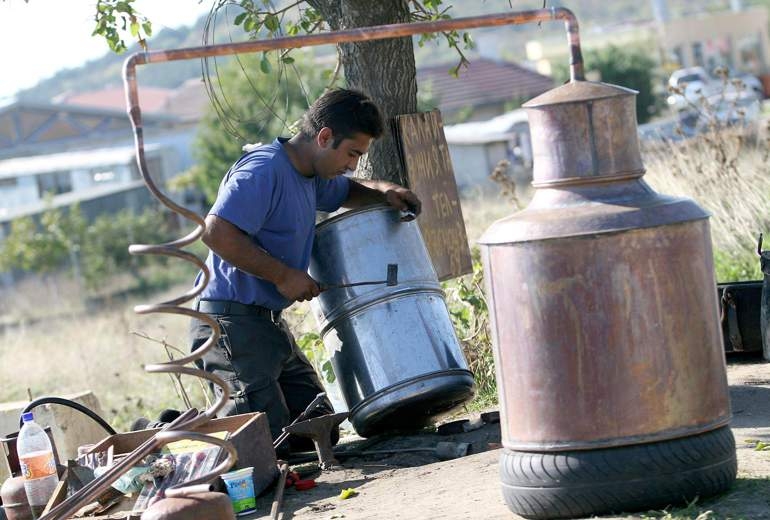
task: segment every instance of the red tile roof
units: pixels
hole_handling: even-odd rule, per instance
[[[168,97],[162,109],[164,113],[170,114],[178,117],[185,121],[196,121],[201,119],[210,102],[202,78],[195,78],[188,80],[175,90],[172,95]]]
[[[430,90],[432,97],[437,98],[441,112],[450,112],[468,106],[478,106],[514,100],[531,98],[553,88],[553,79],[511,62],[499,62],[482,58],[471,60],[467,68],[461,68],[458,77],[450,76],[449,71],[455,64],[446,64],[417,69],[418,88]]]
[[[70,105],[95,107],[122,110],[126,110],[126,103],[124,87],[109,87],[101,90],[79,93],[67,94],[57,97],[56,101],[63,104]],[[139,95],[140,105],[143,112],[153,112],[161,110],[164,106],[169,98],[175,91],[171,89],[144,86],[146,87],[139,86]]]

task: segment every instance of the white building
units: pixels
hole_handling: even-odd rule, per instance
[[[488,120],[445,126],[444,131],[458,187],[461,193],[499,191],[499,187],[489,177],[496,165],[503,159],[510,162],[509,172],[519,188],[527,188],[532,180],[532,150],[528,119],[525,109],[516,109]]]
[[[24,216],[35,216],[51,205],[58,207],[79,203],[87,219],[126,208],[138,211],[153,201],[141,179],[136,162],[131,127],[125,112],[120,110],[66,105],[15,102],[0,108],[0,239],[7,233],[12,220]],[[194,126],[168,116],[149,115],[142,117],[145,128],[148,169],[160,185],[192,166],[190,144],[194,134]]]

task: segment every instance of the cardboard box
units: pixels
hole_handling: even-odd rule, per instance
[[[237,453],[237,461],[232,470],[252,466],[255,494],[263,492],[275,479],[279,474],[266,414],[262,413],[250,413],[212,420],[193,431],[197,433],[210,434],[225,431],[229,432],[228,440],[233,444]],[[116,434],[102,440],[90,448],[89,453],[105,452],[111,448],[115,457],[129,453],[161,430],[159,428]],[[115,508],[110,510],[108,516],[101,516],[92,518],[134,518],[130,513],[135,499],[124,499]],[[49,501],[49,509],[65,499],[66,490]],[[212,483],[221,491],[225,492],[221,478]],[[223,451],[221,458],[227,456]]]
[[[278,474],[277,463],[266,414],[257,412],[214,419],[193,431],[197,433],[209,434],[224,431],[230,432],[228,439],[236,449],[238,459],[232,470],[247,467],[254,467],[253,476],[256,495],[261,493],[274,481]],[[91,448],[90,453],[96,453],[106,451],[111,445],[115,456],[128,453],[157,433],[161,429],[150,429],[132,432],[121,433],[105,438]],[[214,485],[222,485],[220,481]]]

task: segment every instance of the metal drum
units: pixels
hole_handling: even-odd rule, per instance
[[[461,404],[474,396],[475,385],[453,328],[443,293],[416,222],[401,222],[399,212],[388,207],[378,205],[347,212],[320,223],[317,227],[309,272],[322,285],[386,279],[387,264],[398,264],[398,285],[372,285],[326,290],[313,301],[313,307],[343,397],[348,406],[352,425],[361,436],[368,436],[388,430],[426,426],[435,417]]]
[[[658,195],[641,179],[644,173],[637,137],[634,91],[600,83],[574,81],[526,103],[533,138],[535,195],[527,208],[493,224],[481,239],[501,408],[503,450],[501,469],[506,499],[514,511],[529,518],[557,518],[649,507],[662,500],[674,501],[721,492],[735,477],[735,450],[729,429],[730,409],[716,295],[708,214],[691,200]],[[558,504],[567,495],[570,503],[560,514],[531,504]],[[687,450],[703,452],[699,460],[689,459]],[[655,448],[636,450],[641,443]],[[675,480],[680,471],[689,477]]]

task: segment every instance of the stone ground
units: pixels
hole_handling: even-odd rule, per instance
[[[454,520],[481,519],[520,519],[506,508],[501,495],[498,473],[500,432],[499,424],[491,423],[471,431],[447,435],[432,432],[379,438],[367,441],[353,440],[351,447],[366,441],[370,449],[385,449],[425,447],[427,451],[350,458],[342,462],[341,469],[319,473],[314,463],[294,464],[291,468],[299,471],[303,478],[315,478],[318,486],[305,492],[289,488],[285,492],[281,517],[285,520],[362,520],[431,519]],[[754,450],[757,439],[770,444],[770,364],[757,359],[728,359],[728,376],[734,418],[731,424],[736,439],[739,471],[737,481],[730,491],[720,496],[698,502],[684,509],[639,513],[634,515],[601,517],[607,520],[659,518],[674,520],[738,519],[753,520],[770,519],[770,451]],[[471,444],[470,455],[450,460],[439,460],[431,449],[440,441],[466,442]],[[274,491],[269,489],[258,501],[258,512],[243,518],[268,518]],[[358,494],[345,500],[339,499],[340,491],[352,487]]]

